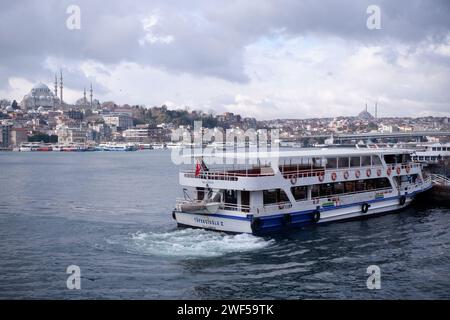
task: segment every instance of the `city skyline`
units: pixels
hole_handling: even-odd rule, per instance
[[[5,31],[15,20],[18,25],[7,34],[0,34],[0,41],[5,44],[0,60],[0,97],[18,101],[39,81],[52,88],[54,74],[64,69],[64,100],[71,104],[83,96],[83,88],[92,82],[99,100],[134,105],[184,107],[219,113],[228,111],[263,120],[282,118],[303,118],[349,116],[358,114],[368,104],[370,113],[378,102],[378,116],[450,116],[450,96],[447,87],[450,77],[450,37],[448,16],[450,7],[445,1],[418,1],[411,3],[404,1],[381,1],[307,2],[285,1],[279,7],[275,2],[239,3],[196,1],[192,7],[179,2],[137,1],[126,8],[118,1],[111,1],[107,8],[99,2],[77,1],[80,12],[80,29],[67,29],[69,1],[29,1],[27,7],[9,2],[0,15],[0,25]],[[380,7],[380,29],[368,29],[367,22],[370,16],[367,9],[371,4]]]

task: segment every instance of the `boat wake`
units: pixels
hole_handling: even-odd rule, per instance
[[[253,251],[264,248],[274,243],[274,240],[266,240],[263,238],[247,234],[229,235],[221,233],[199,229],[182,229],[161,233],[153,232],[138,232],[131,235],[126,241],[127,251],[131,253],[160,256],[173,257],[218,257],[229,253]],[[111,244],[117,241],[112,241]]]

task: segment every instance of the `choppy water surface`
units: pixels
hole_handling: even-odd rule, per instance
[[[170,214],[176,197],[180,196],[177,167],[170,162],[170,150],[123,153],[0,153],[0,298],[60,298],[64,299],[97,298],[149,299],[278,298],[292,299],[303,298],[450,298],[450,209],[418,205],[398,213],[365,220],[310,227],[270,237],[257,237],[249,235],[229,235],[201,230],[177,229]],[[81,290],[67,290],[65,269],[70,265],[78,265],[81,269]],[[366,269],[369,265],[378,265],[381,269],[381,290],[368,290]]]

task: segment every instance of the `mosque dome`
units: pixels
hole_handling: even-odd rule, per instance
[[[373,119],[373,117],[367,110],[363,110],[365,111],[360,112],[358,116],[358,118],[362,119],[363,120],[368,120]]]
[[[57,96],[52,92],[46,84],[40,82],[34,85],[29,93],[25,95],[21,103],[21,106],[26,109],[41,107],[46,108],[51,108],[58,104],[59,104],[59,100]]]

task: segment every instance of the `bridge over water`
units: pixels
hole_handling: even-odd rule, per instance
[[[418,142],[426,141],[426,137],[450,137],[450,131],[413,131],[411,132],[396,132],[390,133],[370,132],[366,133],[346,134],[332,134],[306,135],[300,136],[293,138],[285,138],[281,140],[288,142],[301,142],[307,140],[314,140],[322,142],[326,139],[333,138],[335,143],[350,142],[354,141],[358,142],[359,140],[375,142],[380,142],[388,140],[392,141],[393,140],[397,141],[404,140],[414,140]]]

